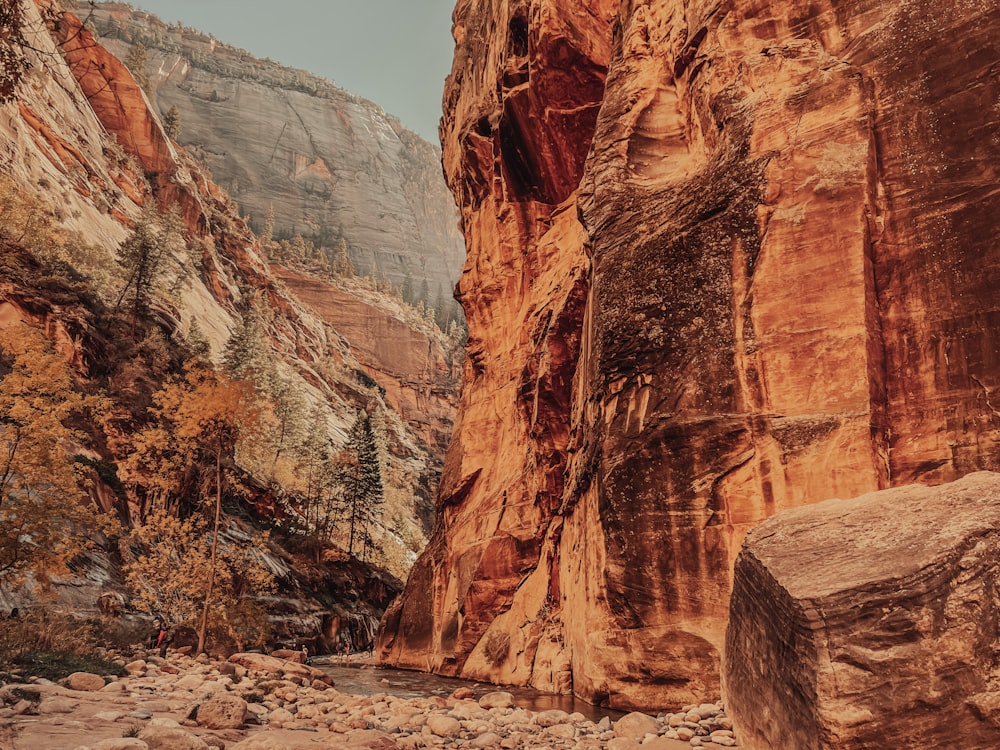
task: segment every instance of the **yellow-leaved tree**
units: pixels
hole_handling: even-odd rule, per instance
[[[196,545],[185,547],[190,553],[161,561],[164,566],[191,563],[191,569],[182,573],[200,581],[201,589],[197,597],[201,608],[198,653],[204,649],[210,613],[216,610],[231,621],[241,607],[246,608],[249,594],[262,593],[269,579],[259,553],[250,545],[243,545],[243,574],[225,561],[232,545],[220,545],[222,502],[230,470],[241,438],[255,430],[260,418],[253,387],[246,383],[230,380],[204,363],[192,362],[182,377],[170,380],[154,395],[153,424],[135,438],[136,451],[123,463],[124,480],[154,496],[153,505],[169,515],[184,515],[184,499],[193,500],[212,520],[204,535],[208,538],[207,567],[201,568]],[[150,554],[158,555],[157,544],[146,544]],[[142,536],[142,526],[148,526],[151,515],[136,531]],[[139,576],[139,568],[133,567],[132,572]]]
[[[174,624],[194,623],[205,604],[206,582],[212,575],[212,543],[214,536],[205,517],[197,515],[182,519],[155,508],[143,522],[132,529],[129,539],[130,547],[139,553],[124,566],[127,584],[133,593],[133,604]],[[211,622],[217,629],[226,633],[241,649],[248,645],[263,645],[269,633],[267,614],[253,597],[274,591],[274,577],[265,563],[267,535],[249,539],[243,533],[234,533],[217,549],[215,593],[211,603]]]
[[[53,353],[46,339],[35,329],[21,323],[0,329],[0,586],[19,586],[28,572],[42,585],[48,584],[53,576],[67,572],[66,562],[89,545],[92,535],[111,520],[101,515],[88,496],[81,464],[76,461],[84,436],[67,426],[68,420],[97,404],[73,390],[71,373],[65,359]]]

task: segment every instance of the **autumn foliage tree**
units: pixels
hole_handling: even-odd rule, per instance
[[[182,519],[157,509],[131,531],[127,541],[134,553],[124,567],[127,583],[133,595],[133,603],[140,608],[164,618],[171,623],[194,623],[205,606],[206,582],[212,575],[212,547],[215,538],[205,517],[197,515]],[[274,577],[264,562],[266,536],[253,539],[230,540],[218,548],[215,575],[215,592],[211,604],[213,625],[236,641],[241,649],[247,644],[260,645],[268,634],[267,614],[253,597],[272,591],[275,585]]]
[[[179,510],[184,496],[193,496],[212,519],[208,574],[205,578],[198,650],[203,650],[219,572],[219,548],[222,501],[227,481],[227,469],[231,467],[241,437],[255,430],[260,414],[251,384],[231,380],[205,364],[192,364],[182,377],[168,381],[154,396],[153,424],[136,437],[136,451],[125,464],[124,471],[129,480],[146,488],[165,506]]]
[[[0,329],[0,585],[18,585],[29,572],[39,583],[46,584],[52,576],[66,572],[66,563],[89,544],[90,536],[102,526],[102,520],[85,491],[82,467],[76,460],[84,436],[67,425],[71,419],[96,404],[73,390],[71,373],[64,359],[53,352],[41,334],[28,326],[16,325]]]

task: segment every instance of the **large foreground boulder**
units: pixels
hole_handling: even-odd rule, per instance
[[[742,748],[749,750],[812,750],[816,748],[855,748],[1000,747],[1000,689],[997,642],[1000,618],[1000,474],[980,472],[944,486],[903,486],[847,500],[833,500],[779,513],[750,533],[736,563],[723,666],[724,696]]]

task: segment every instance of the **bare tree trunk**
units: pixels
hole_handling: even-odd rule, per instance
[[[216,485],[215,514],[211,552],[210,571],[204,605],[199,631],[196,655],[201,654],[204,649],[206,640],[209,610],[213,593],[216,574],[219,531],[221,512],[221,468],[222,446],[220,437],[216,458]]]

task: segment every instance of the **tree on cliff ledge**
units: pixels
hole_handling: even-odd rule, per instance
[[[348,527],[348,552],[353,555],[357,544],[360,548],[360,558],[367,559],[373,547],[372,529],[380,522],[384,504],[384,479],[385,445],[384,418],[376,408],[371,415],[364,411],[359,412],[348,436],[349,458],[345,459],[342,471],[342,480]]]
[[[20,0],[0,0],[0,104],[14,98],[16,89],[25,73],[31,67],[25,56],[23,51],[27,44],[23,34],[23,18]]]

